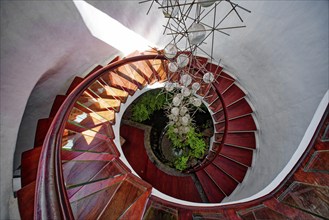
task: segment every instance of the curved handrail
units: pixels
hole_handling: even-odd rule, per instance
[[[68,198],[67,198],[62,169],[61,164],[61,155],[60,151],[61,141],[61,136],[65,127],[65,122],[69,116],[70,111],[79,97],[88,87],[92,83],[102,74],[125,64],[138,61],[156,59],[162,60],[166,59],[163,55],[155,54],[149,55],[142,55],[131,57],[112,63],[93,73],[84,79],[68,96],[60,107],[51,124],[44,141],[39,163],[37,179],[36,180],[36,189],[34,207],[35,207],[34,214],[34,219],[74,219],[74,218]]]
[[[190,173],[199,171],[202,169],[203,169],[213,162],[212,161],[216,158],[219,153],[225,142],[228,130],[228,117],[227,108],[223,98],[221,95],[220,91],[218,91],[217,87],[213,86],[213,82],[211,85],[211,86],[215,87],[215,92],[217,93],[217,97],[220,99],[223,109],[225,125],[224,129],[224,133],[222,139],[222,141],[216,152],[210,151],[209,152],[207,156],[205,157],[203,161],[190,169],[186,171],[186,173]]]

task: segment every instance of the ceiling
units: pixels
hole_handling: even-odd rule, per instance
[[[247,28],[230,31],[231,36],[216,35],[216,40],[214,57],[222,60],[222,65],[231,73],[236,76],[238,81],[248,92],[248,96],[256,111],[255,115],[259,126],[258,145],[253,166],[243,184],[228,200],[233,200],[250,196],[266,186],[279,174],[297,148],[310,122],[317,107],[328,88],[328,51],[328,1],[239,1],[241,5],[251,10],[252,14],[242,14]],[[12,171],[18,167],[21,152],[33,147],[34,133],[37,119],[47,117],[52,103],[56,95],[64,92],[74,76],[83,74],[95,64],[102,63],[120,52],[90,34],[73,3],[69,1],[11,1],[1,1],[1,154],[1,198],[10,198],[11,192],[11,183]],[[147,4],[140,5],[137,0],[131,1],[87,1],[92,5],[159,46],[163,46],[165,39],[162,35],[164,20],[161,12],[154,10],[146,17]],[[1,202],[1,219],[9,218],[8,203],[6,199]]]

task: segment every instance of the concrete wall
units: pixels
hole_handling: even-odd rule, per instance
[[[251,100],[256,109],[256,115],[259,125],[259,148],[256,154],[254,165],[245,182],[228,200],[232,200],[248,196],[258,191],[269,183],[285,165],[297,147],[317,106],[328,87],[328,1],[242,1],[241,4],[253,12],[244,15],[247,28],[230,32],[232,37],[216,36],[215,57],[221,58],[228,70],[236,75],[239,81],[248,92]],[[100,62],[118,51],[94,38],[88,32],[72,2],[68,1],[17,1],[1,1],[1,149],[1,177],[0,186],[1,202],[0,219],[9,219],[9,199],[12,194],[11,180],[12,172],[18,165],[19,153],[32,147],[37,118],[47,117],[52,102],[56,95],[66,89],[74,75],[82,73],[92,65]],[[130,28],[158,44],[162,44],[162,14],[152,10],[150,17],[144,16],[148,5],[139,6],[137,1],[93,1],[92,4]],[[14,155],[17,140],[16,158],[14,166]]]

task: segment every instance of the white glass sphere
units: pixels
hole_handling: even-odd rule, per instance
[[[179,11],[178,2],[177,0],[163,0],[162,4],[161,4],[163,8],[162,9],[163,13],[166,18],[175,17],[177,16]]]
[[[194,99],[192,104],[197,107],[200,107],[202,103],[202,101],[198,98],[194,98]]]
[[[184,106],[180,109],[180,115],[183,116],[188,112],[188,108]]]
[[[180,98],[178,99],[183,100],[184,97],[183,96],[181,93],[178,93],[178,95],[177,93],[175,97]]]
[[[192,81],[192,77],[188,74],[183,74],[180,79],[180,83],[184,86],[186,87],[190,85]]]
[[[204,26],[201,24],[197,23],[193,23],[189,29],[188,30],[188,37],[190,44],[195,45],[196,45],[202,42],[204,39],[206,35],[206,31]]]
[[[183,127],[183,133],[185,133],[185,134],[189,132],[190,128],[188,126],[184,126],[186,127]]]
[[[178,116],[179,114],[179,108],[175,107],[171,109],[171,113],[175,116]]]
[[[175,44],[168,44],[164,49],[164,54],[166,58],[170,59],[174,58],[177,54],[178,49],[177,48]]]
[[[190,89],[186,87],[183,87],[181,91],[181,92],[184,97],[188,97],[191,93]]]
[[[176,72],[178,70],[178,66],[176,62],[169,62],[168,64],[168,68],[170,72]]]
[[[184,54],[181,54],[177,56],[176,61],[178,65],[179,68],[182,68],[188,65],[189,61],[189,59],[188,55]]]
[[[200,83],[196,82],[192,84],[192,90],[194,91],[198,91],[199,90],[201,86],[200,87]]]
[[[214,81],[214,77],[213,73],[209,72],[207,72],[207,73],[203,75],[203,81],[206,83],[212,83]]]
[[[198,0],[199,4],[203,7],[208,7],[212,5],[217,1],[215,0]]]
[[[165,87],[165,89],[169,92],[173,91],[174,87],[175,88],[174,84],[170,82],[166,82]]]
[[[179,106],[180,105],[182,100],[177,97],[174,97],[173,100],[173,105],[175,106]]]
[[[189,123],[189,118],[188,118],[184,116],[185,117],[181,117],[181,121],[182,125],[187,126]]]
[[[174,88],[179,88],[180,87],[179,83],[175,82],[173,84]]]

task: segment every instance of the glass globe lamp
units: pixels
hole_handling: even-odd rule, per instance
[[[193,91],[198,91],[199,90],[201,86],[200,87],[200,83],[196,82],[191,85],[193,86],[191,86]]]
[[[179,108],[175,107],[171,109],[171,113],[175,116],[178,116],[179,114]]]
[[[173,91],[174,87],[175,88],[174,84],[170,82],[166,82],[165,87],[166,91],[170,92]]]
[[[184,97],[188,97],[191,93],[190,89],[186,87],[183,87],[181,91],[181,92]]]
[[[178,0],[163,0],[162,4],[161,4],[163,8],[162,7],[162,11],[164,15],[166,18],[175,17],[178,15],[179,9],[178,4]]]
[[[207,72],[207,73],[203,75],[203,81],[206,83],[212,83],[214,81],[214,77],[213,73],[209,72]]]
[[[184,86],[186,87],[190,85],[192,81],[192,77],[188,74],[183,74],[180,79],[180,83]]]
[[[201,24],[197,23],[193,23],[189,29],[188,30],[188,37],[190,44],[195,45],[197,45],[203,41],[206,35],[206,31],[204,26]]]
[[[176,62],[169,62],[168,64],[168,68],[170,72],[176,72],[178,70],[178,66]]]
[[[189,59],[188,55],[184,54],[181,54],[177,56],[176,61],[178,65],[179,68],[182,68],[188,65],[189,61]]]
[[[198,3],[203,7],[208,7],[212,5],[217,1],[215,0],[198,0]]]
[[[177,48],[175,44],[168,44],[164,49],[164,54],[166,58],[170,59],[174,58],[177,54],[178,49]]]

